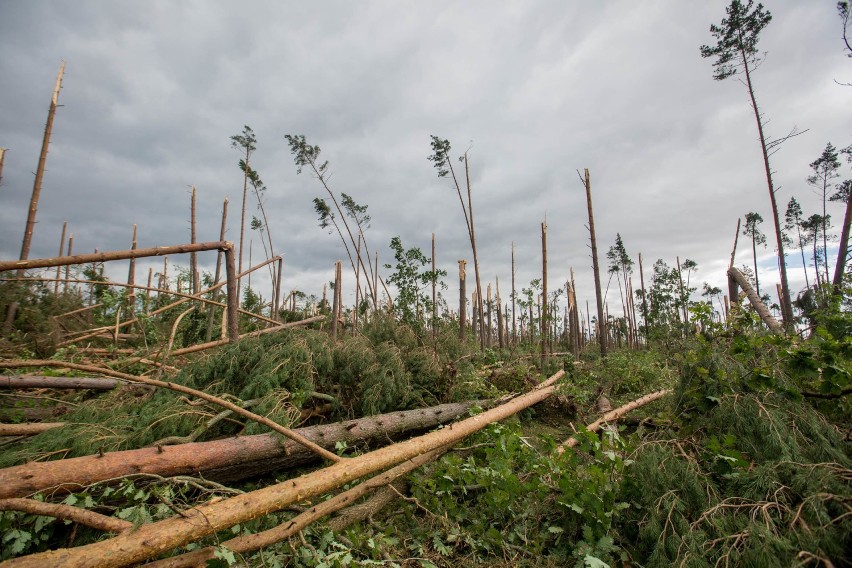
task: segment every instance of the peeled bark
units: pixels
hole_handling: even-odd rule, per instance
[[[146,473],[167,476],[203,474],[206,479],[228,482],[317,461],[317,455],[296,443],[270,433],[212,441],[114,452],[47,462],[36,462],[0,469],[0,498],[27,496],[45,490],[71,490],[102,481],[139,473]],[[349,444],[391,437],[407,431],[426,429],[454,420],[468,411],[472,405],[487,406],[487,400],[474,402],[447,404],[421,409],[390,413],[338,423],[308,427],[295,430],[303,437],[327,448],[333,448],[337,440]]]
[[[9,567],[25,567],[62,566],[110,568],[134,564],[154,557],[227,528],[280,510],[297,502],[317,496],[364,476],[415,458],[420,455],[459,441],[492,423],[509,417],[549,397],[555,389],[554,383],[565,374],[561,370],[535,389],[500,406],[437,431],[340,462],[318,471],[231,498],[199,506],[185,511],[183,515],[138,527],[134,531],[121,534],[111,539],[79,547],[39,553],[11,560],[6,563]]]
[[[771,314],[750,284],[738,269],[731,267],[728,271],[728,276],[741,287],[745,292],[750,302],[769,329],[774,333],[781,335],[784,333],[784,328]]]

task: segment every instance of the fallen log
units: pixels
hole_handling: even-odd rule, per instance
[[[33,436],[42,433],[48,430],[65,426],[65,423],[59,422],[52,422],[48,423],[40,423],[0,424],[0,437]]]
[[[227,482],[243,479],[272,471],[289,468],[316,461],[315,454],[297,443],[266,432],[256,435],[219,440],[105,453],[97,455],[42,462],[36,462],[0,469],[0,498],[23,497],[46,490],[57,491],[72,491],[102,481],[140,473],[156,474],[164,477],[202,474],[206,479]],[[397,412],[331,424],[307,427],[295,430],[309,440],[332,449],[338,440],[349,444],[391,437],[407,431],[431,428],[458,418],[475,405],[488,407],[488,400],[475,402],[447,404],[421,409]]]
[[[603,415],[601,418],[586,426],[586,429],[591,432],[597,432],[603,425],[617,420],[633,410],[658,399],[672,392],[670,389],[665,389],[644,396],[619,407]],[[568,448],[576,446],[580,441],[573,437],[568,439],[555,449],[560,455]]]
[[[115,379],[100,378],[94,377],[59,377],[34,375],[20,376],[10,376],[4,375],[0,377],[0,388],[7,389],[36,388],[69,389],[110,390],[114,389],[118,384],[126,384],[126,382]]]
[[[502,405],[437,431],[333,464],[321,470],[231,498],[209,503],[184,511],[182,515],[154,523],[146,524],[110,539],[79,547],[38,553],[7,561],[4,565],[10,567],[66,566],[111,568],[130,565],[149,559],[232,526],[278,511],[297,502],[317,496],[354,480],[459,441],[489,424],[506,418],[547,398],[554,390],[554,383],[565,374],[561,370],[537,388]]]

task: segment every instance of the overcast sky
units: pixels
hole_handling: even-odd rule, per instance
[[[483,282],[499,277],[504,298],[509,296],[511,243],[515,242],[518,288],[541,274],[540,223],[547,218],[550,288],[562,285],[573,266],[581,302],[593,298],[585,197],[576,169],[590,168],[601,259],[620,232],[630,255],[643,254],[647,279],[654,260],[694,259],[700,267],[696,279],[722,286],[738,217],[756,210],[771,235],[771,214],[755,124],[744,86],[735,80],[713,81],[711,61],[700,58],[699,45],[713,43],[708,27],[724,18],[726,2],[645,1],[567,2],[433,2],[17,1],[0,1],[0,146],[8,148],[0,191],[0,258],[17,259],[52,89],[61,59],[67,62],[30,258],[56,256],[63,220],[68,222],[76,253],[129,248],[132,225],[137,223],[139,247],[189,243],[190,185],[197,186],[199,240],[217,240],[223,199],[231,200],[227,240],[238,241],[242,178],[229,138],[250,124],[259,142],[252,163],[268,187],[265,204],[275,248],[285,256],[285,288],[320,294],[336,260],[346,258],[338,237],[318,227],[311,200],[325,192],[307,171],[298,176],[284,134],[304,134],[330,163],[331,188],[369,206],[373,221],[366,238],[383,263],[392,261],[388,244],[394,235],[429,254],[431,233],[436,233],[438,265],[449,272],[446,296],[455,308],[459,259],[473,260],[458,198],[448,180],[439,178],[428,159],[431,133],[451,140],[455,155],[469,149],[475,218]],[[767,0],[773,18],[758,46],[769,54],[753,78],[770,136],[781,137],[794,127],[808,132],[787,142],[773,158],[780,208],[795,194],[809,216],[822,206],[804,181],[828,141],[840,148],[852,143],[848,111],[852,88],[835,83],[852,81],[852,62],[844,55],[835,1]],[[762,285],[777,281],[772,246],[762,251]],[[804,285],[800,263],[789,251],[793,293]],[[263,257],[257,232],[252,232],[254,261]],[[750,261],[750,251],[741,245],[738,264]],[[199,260],[208,269],[215,264],[215,252]],[[842,219],[842,207],[829,204],[833,219]],[[343,272],[346,289],[355,281],[351,272]],[[126,263],[110,272],[124,279]],[[249,214],[258,215],[255,199],[249,199]],[[620,302],[609,292],[611,311]]]

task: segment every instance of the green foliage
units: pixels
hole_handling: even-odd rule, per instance
[[[446,565],[444,558],[465,558],[475,563],[492,564],[501,559],[512,559],[513,564],[574,564],[581,566],[595,558],[610,562],[621,555],[610,528],[627,505],[616,500],[617,486],[631,463],[624,458],[630,447],[615,432],[600,439],[594,434],[582,433],[578,451],[555,454],[552,440],[542,452],[525,443],[517,423],[491,425],[468,441],[470,449],[450,453],[429,469],[413,475],[411,492],[417,506],[405,505],[405,517],[395,521],[394,532],[403,530],[410,535],[406,545],[408,552],[419,557],[434,558],[436,564]]]
[[[700,49],[701,56],[705,58],[712,57],[716,59],[713,65],[715,69],[713,77],[716,80],[724,80],[752,67],[760,61],[757,46],[760,33],[772,19],[772,15],[759,4],[752,10],[753,0],[749,0],[745,5],[739,0],[733,0],[726,10],[728,16],[722,20],[720,25],[711,25],[710,30],[717,42],[715,46],[702,45]]]
[[[632,457],[636,462],[619,498],[632,503],[618,527],[625,542],[631,543],[631,556],[644,566],[711,566],[715,565],[786,566],[795,564],[800,550],[840,564],[852,541],[847,512],[852,463],[847,448],[831,424],[811,408],[777,395],[732,395],[721,398],[717,406],[705,414],[697,416],[691,426],[695,434],[688,440],[669,439],[666,432],[644,444]]]
[[[418,247],[413,247],[405,250],[399,236],[392,238],[390,244],[396,263],[395,268],[386,263],[385,268],[389,269],[394,268],[394,273],[386,280],[397,288],[397,292],[394,302],[394,307],[402,321],[409,325],[419,327],[423,325],[423,320],[418,313],[419,306],[428,314],[432,314],[432,305],[431,294],[426,292],[434,283],[444,290],[447,286],[441,281],[439,285],[439,278],[447,276],[447,272],[438,268],[434,271],[422,269],[431,263],[431,259],[426,257]]]

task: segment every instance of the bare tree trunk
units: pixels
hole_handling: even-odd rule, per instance
[[[65,281],[63,285],[63,292],[67,294],[68,288],[68,281],[70,278],[70,265],[65,267],[65,271],[64,278],[65,276]],[[72,257],[73,251],[73,233],[69,235],[68,242],[67,255]]]
[[[436,291],[437,283],[436,260],[436,253],[435,234],[433,231],[431,242],[431,257],[432,279],[432,315],[431,313],[432,320],[431,324],[433,335],[433,339],[437,334],[437,295]]]
[[[493,308],[491,283],[487,284],[486,308],[486,346],[491,348],[492,342],[493,331],[492,322],[492,312]]]
[[[498,337],[498,344],[502,350],[505,346],[505,337],[504,330],[503,309],[499,287],[499,277],[495,277],[496,287],[497,315]]]
[[[135,302],[136,298],[135,293],[135,258],[131,257],[129,261],[128,282],[128,311],[130,316],[133,317],[135,313]],[[134,223],[132,231],[131,251],[137,250],[137,225]]]
[[[511,255],[512,293],[511,291],[512,307],[512,337],[511,341],[513,346],[517,343],[517,328],[516,305],[515,267],[514,242],[512,242]]]
[[[461,341],[465,341],[466,329],[466,272],[465,270],[466,260],[458,260],[459,268],[459,338]]]
[[[340,280],[341,266],[341,262],[337,261],[335,264],[335,277],[333,293],[332,316],[331,329],[332,341],[336,341],[338,332],[339,310],[339,291],[341,284]]]
[[[794,321],[792,310],[791,297],[786,268],[786,260],[784,252],[783,235],[772,176],[766,139],[763,130],[763,123],[756,100],[751,79],[747,56],[741,47],[741,55],[746,82],[757,125],[763,158],[764,166],[775,229],[782,289],[784,310],[783,317],[784,325],[789,328],[793,327]]]
[[[847,197],[846,207],[839,245],[837,259],[833,279],[834,294],[840,294],[849,249],[848,247],[850,232],[850,225],[852,225],[852,190]]]
[[[198,281],[198,272],[197,253],[194,252],[190,254],[190,276],[192,284],[191,289],[193,294],[197,294],[200,288],[200,284]],[[196,243],[196,231],[197,227],[196,222],[196,187],[192,185],[191,192],[191,243]]]
[[[681,299],[682,303],[681,309],[683,318],[683,323],[687,324],[689,323],[687,307],[688,301],[686,297],[683,279],[682,276],[681,264],[678,255],[676,258],[677,262],[679,282]]]
[[[58,103],[59,92],[62,86],[62,80],[66,63],[63,61],[60,66],[52,96],[39,159],[28,212],[28,216],[19,259],[24,260],[28,259],[36,218],[41,189],[55,113]]]
[[[212,341],[212,335],[215,316],[215,307],[211,306],[208,312],[208,317],[206,335],[206,342]],[[220,233],[220,241],[224,241],[227,222],[228,200],[226,197],[223,204]],[[223,253],[221,250],[217,252],[217,260],[213,285],[218,285],[221,273],[222,257]],[[212,294],[212,300],[217,301],[219,290],[217,287]]]
[[[8,148],[0,147],[0,186],[2,186],[2,175],[4,162],[5,154]]]
[[[728,269],[729,274],[745,292],[750,302],[766,325],[773,333],[780,334],[784,334],[784,329],[782,325],[777,322],[763,303],[760,298],[750,284],[739,270],[733,267]]]
[[[606,323],[604,319],[603,301],[600,280],[600,272],[598,258],[597,245],[595,231],[589,171],[587,167],[584,171],[584,183],[586,192],[588,209],[590,239],[592,252],[593,268],[595,283],[597,305],[600,351],[601,349],[601,357],[605,358],[607,354],[606,327]]]
[[[65,239],[66,232],[67,226],[67,221],[64,221],[62,228],[58,256],[63,256]],[[54,295],[58,295],[60,278],[61,274],[61,267],[57,267],[56,274],[56,279],[54,287]]]
[[[548,292],[547,279],[547,227],[546,222],[541,222],[542,268],[542,298],[541,319],[540,323],[541,327],[541,365],[543,370],[547,355],[547,344],[549,332],[549,323],[548,300],[547,296]]]

